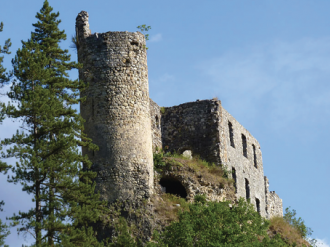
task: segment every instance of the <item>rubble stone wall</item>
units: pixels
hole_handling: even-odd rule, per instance
[[[165,107],[162,116],[162,139],[163,147],[171,152],[175,151],[176,152],[181,153],[187,150],[191,150],[193,155],[198,154],[203,159],[209,162],[212,162],[219,165],[221,162],[219,154],[219,122],[220,114],[219,110],[221,106],[220,101],[214,100],[203,100],[201,101],[191,102],[171,107]]]
[[[151,122],[152,138],[152,142],[153,150],[154,152],[157,146],[160,150],[162,147],[162,142],[161,138],[162,132],[161,134],[162,127],[161,123],[162,119],[161,111],[161,107],[157,105],[154,101],[150,99],[150,114]]]
[[[267,177],[266,176],[264,177],[265,183],[266,202],[266,208],[268,215],[268,219],[269,219],[276,216],[283,217],[283,208],[282,199],[274,192],[276,191],[269,191],[269,181]]]
[[[121,200],[140,201],[151,196],[153,188],[153,166],[150,111],[149,102],[148,75],[147,60],[144,35],[138,32],[111,32],[90,34],[87,12],[81,11],[77,17],[76,22],[78,57],[79,63],[83,64],[83,68],[79,70],[79,79],[89,84],[88,89],[82,93],[82,97],[86,96],[86,101],[82,103],[80,112],[85,120],[85,130],[87,134],[99,147],[99,151],[91,152],[83,148],[83,154],[87,154],[93,163],[92,169],[97,172],[96,184],[102,199],[112,203],[117,199]]]
[[[259,201],[260,214],[265,217],[267,216],[266,209],[266,203],[264,181],[264,174],[263,169],[262,156],[259,143],[242,125],[223,108],[222,107],[221,112],[222,113],[220,126],[220,133],[222,145],[220,150],[223,164],[229,171],[233,171],[233,167],[236,172],[236,176],[237,198],[241,197],[246,198],[248,189],[249,191],[250,202],[257,207],[257,198]],[[232,129],[231,134],[229,125],[231,125]],[[243,141],[244,136],[246,141],[244,145]],[[232,143],[230,140],[232,134]],[[244,153],[244,147],[246,150]],[[248,187],[246,184],[248,181]]]

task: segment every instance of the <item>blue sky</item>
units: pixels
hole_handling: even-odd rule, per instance
[[[81,10],[88,11],[90,18],[90,27],[92,32],[121,31],[136,31],[137,25],[146,24],[151,26],[148,55],[150,97],[161,106],[177,105],[185,102],[218,97],[227,111],[237,119],[260,143],[263,155],[264,171],[270,182],[270,190],[275,190],[283,200],[284,208],[291,206],[305,221],[306,225],[314,230],[313,237],[324,241],[324,246],[329,246],[330,238],[329,190],[330,186],[329,178],[330,170],[328,153],[330,146],[330,27],[330,1],[322,0],[263,0],[171,1],[121,1],[49,0],[55,11],[60,11],[61,27],[70,38],[75,33],[75,18]],[[7,37],[12,38],[12,56],[21,45],[19,40],[28,40],[33,29],[32,23],[36,22],[35,15],[42,6],[43,0],[14,0],[1,2],[0,21],[4,22],[4,31],[0,35],[1,45]],[[6,201],[4,212],[0,212],[1,219],[32,206],[30,198],[22,192],[19,185],[6,184],[6,176],[0,175],[0,198]],[[19,124],[6,119],[1,127],[0,138],[9,137],[17,128]],[[14,228],[7,242],[11,246],[17,246],[32,241],[22,235],[18,236]],[[68,42],[62,42],[62,47],[70,50],[74,61],[77,55]],[[10,67],[10,57],[6,57],[5,66]],[[77,72],[71,72],[72,78],[77,78]]]

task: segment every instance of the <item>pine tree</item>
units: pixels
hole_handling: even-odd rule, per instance
[[[4,83],[8,82],[9,80],[9,73],[7,73],[5,68],[3,66],[3,56],[0,56],[0,88],[3,87]],[[4,240],[9,234],[8,226],[4,223],[3,224],[1,218],[0,221],[0,246],[8,247],[8,245],[4,245]],[[0,45],[0,53],[6,54],[10,54],[9,49],[11,45],[10,39],[7,39],[3,48]],[[0,103],[0,124],[1,124],[5,117],[5,104],[1,102]],[[0,161],[0,172],[6,171],[4,172],[6,172],[9,167],[5,162]],[[4,205],[4,201],[0,201],[0,212],[3,211],[2,206]],[[3,24],[1,21],[0,26],[0,32],[4,31],[3,30]],[[0,151],[2,149],[1,145],[0,147]]]
[[[7,225],[2,223],[1,218],[0,221],[0,246],[8,247],[8,245],[4,245],[4,239],[8,236],[10,232],[9,233],[8,227]],[[3,211],[2,207],[4,204],[4,202],[2,201],[0,201],[0,211]]]
[[[2,87],[5,82],[8,82],[9,78],[9,73],[7,73],[5,67],[4,69],[3,64],[2,66],[4,56],[0,56],[0,87]],[[7,39],[5,42],[5,46],[4,44],[3,49],[0,45],[0,53],[5,54],[10,54],[9,49],[11,45],[10,39]],[[1,21],[0,26],[0,32],[4,31],[3,30],[3,24]]]
[[[10,75],[3,66],[3,61],[4,57],[2,56],[0,56],[0,88],[2,88],[3,87],[5,83],[9,81]],[[3,48],[0,45],[0,53],[5,54],[10,54],[9,49],[11,45],[10,39],[7,39]],[[6,108],[4,103],[2,102],[0,102],[0,124],[2,123],[5,117],[5,112]],[[7,164],[1,161],[0,162],[0,172],[7,171],[7,170],[9,167]],[[4,31],[3,30],[3,24],[1,21],[0,26],[0,32]],[[0,149],[1,151],[1,147],[0,145]]]
[[[9,105],[7,111],[9,117],[21,120],[23,131],[16,133],[13,137],[2,141],[6,145],[11,145],[3,156],[4,158],[15,157],[19,160],[11,171],[15,174],[7,181],[15,183],[21,183],[25,192],[32,194],[35,206],[27,212],[20,212],[11,218],[15,223],[22,226],[17,230],[31,233],[34,237],[36,246],[98,246],[93,230],[88,225],[98,219],[98,208],[102,208],[102,203],[98,200],[99,196],[94,193],[94,185],[92,181],[96,174],[88,170],[91,164],[87,157],[81,155],[79,147],[84,146],[92,150],[98,149],[83,133],[83,119],[73,107],[84,99],[79,98],[80,91],[85,89],[85,84],[76,80],[70,80],[67,71],[78,67],[77,63],[71,61],[67,50],[62,50],[58,44],[67,37],[63,31],[59,30],[59,13],[54,13],[46,0],[37,16],[38,22],[33,25],[35,29],[31,34],[31,38],[27,41],[22,41],[22,48],[18,50],[13,61],[15,79],[8,95],[12,101],[17,103],[17,106]]]

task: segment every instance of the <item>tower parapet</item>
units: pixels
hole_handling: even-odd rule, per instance
[[[146,52],[144,35],[138,32],[111,32],[91,34],[88,22],[88,13],[82,10],[76,18],[76,32],[78,52],[78,61],[84,66],[79,71],[79,79],[90,85],[82,94],[86,99],[80,106],[81,115],[85,120],[85,131],[95,144],[99,146],[99,151],[94,152],[83,149],[83,154],[87,154],[92,162],[92,170],[97,172],[96,183],[96,189],[100,194],[102,199],[110,203],[117,200],[124,201],[137,201],[149,198],[153,188],[153,165],[151,131],[151,122],[149,108],[148,73]]]

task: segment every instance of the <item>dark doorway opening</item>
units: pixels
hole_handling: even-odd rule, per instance
[[[185,198],[187,197],[187,193],[184,187],[181,183],[181,182],[174,178],[169,177],[161,178],[161,179],[159,183],[161,185],[164,192],[175,195],[180,197]]]

